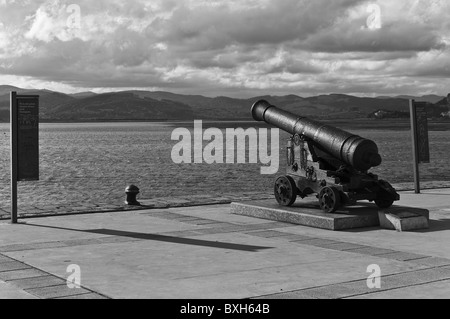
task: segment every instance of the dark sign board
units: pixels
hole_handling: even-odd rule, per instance
[[[17,136],[18,142],[17,161],[18,165],[17,178],[18,181],[35,181],[39,180],[39,96],[16,96],[17,118]]]
[[[415,102],[415,114],[417,129],[416,133],[417,137],[417,147],[418,163],[430,163],[430,158],[429,137],[428,124],[427,103],[419,103]]]

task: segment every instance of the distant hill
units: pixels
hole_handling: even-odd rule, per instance
[[[48,115],[48,119],[73,121],[93,121],[98,120],[102,121],[111,120],[156,120],[160,121],[193,119],[193,112],[191,108],[184,104],[167,100],[160,101],[145,97],[141,97],[129,92],[112,93],[100,94],[83,98],[75,99],[68,103],[63,104],[53,109]]]
[[[418,102],[428,102],[434,104],[443,99],[444,98],[443,96],[433,95],[427,95],[419,97],[415,96],[405,95],[401,95],[399,96],[391,97],[381,96],[376,98],[383,99],[390,99],[395,98],[404,99],[408,100],[413,99]]]
[[[21,90],[24,91],[24,90],[13,86],[5,85],[0,85],[0,96],[3,95],[8,94],[12,91],[17,91]]]
[[[74,98],[62,93],[45,90],[30,90],[7,86],[0,86],[0,122],[4,122],[9,121],[10,97],[10,91],[15,91],[19,94],[36,95],[40,95],[40,117],[44,119],[45,118],[49,118],[49,114],[53,112],[54,108],[64,105],[73,101]]]
[[[93,96],[97,95],[96,93],[92,92],[88,91],[90,92],[82,92],[73,94],[69,94],[69,96],[76,98],[84,98]]]
[[[176,94],[168,92],[156,91],[158,92],[142,91],[127,91],[134,94],[142,98],[149,98],[160,101],[164,100],[168,100],[186,104],[189,105],[203,105],[208,103],[212,99],[210,98],[199,95],[186,95]]]
[[[201,119],[208,120],[251,120],[250,107],[256,100],[264,99],[281,108],[299,115],[322,119],[345,119],[366,118],[381,110],[390,114],[403,114],[409,112],[408,96],[368,98],[341,94],[323,95],[305,98],[297,95],[275,96],[261,96],[248,99],[238,99],[224,96],[212,98],[199,95],[184,95],[167,92],[133,91],[127,91],[98,94],[91,92],[86,92],[74,94],[66,94],[45,90],[27,90],[10,86],[0,86],[0,121],[4,122],[9,121],[9,93],[12,89],[20,94],[33,94],[40,95],[40,118],[45,121],[103,121],[136,120],[160,121]],[[429,104],[429,116],[439,116],[447,106],[439,104],[439,100],[437,105]],[[427,96],[433,99],[438,96]]]
[[[449,102],[448,101],[446,97],[444,98],[443,98],[437,102],[436,101],[435,105],[440,106],[445,106],[449,108],[450,108]]]

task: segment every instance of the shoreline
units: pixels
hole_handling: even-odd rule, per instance
[[[116,212],[122,212],[143,210],[156,209],[163,209],[206,206],[217,205],[227,205],[233,202],[273,199],[275,200],[273,194],[269,193],[250,192],[248,193],[228,193],[221,196],[207,195],[175,196],[171,198],[163,197],[159,197],[148,199],[137,199],[143,204],[140,206],[129,206],[124,203],[86,203],[74,202],[58,203],[52,206],[50,205],[45,206],[19,205],[19,219],[26,219],[61,216],[83,215]],[[450,181],[424,181],[421,186],[421,190],[445,189],[450,188]],[[414,182],[392,184],[397,191],[402,192],[414,191]],[[9,208],[0,206],[0,221],[10,220]]]
[[[135,120],[85,120],[81,121],[53,120],[41,120],[40,125],[82,125],[86,124],[93,125],[103,125],[126,124],[135,123],[144,124],[165,125],[169,126],[183,124],[186,126],[193,126],[195,120],[200,120],[207,126],[215,124],[220,128],[226,125],[234,127],[265,127],[270,128],[274,126],[261,122],[258,122],[251,119],[214,119],[170,120],[154,120],[139,119]],[[372,130],[409,131],[411,128],[410,119],[385,119],[381,120],[361,118],[355,119],[319,119],[325,124],[348,130]],[[430,132],[437,131],[450,131],[450,120],[442,119],[429,119],[428,124],[428,128]],[[0,126],[9,126],[10,122],[0,122]]]

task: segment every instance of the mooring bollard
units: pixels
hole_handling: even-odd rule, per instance
[[[129,185],[125,190],[127,197],[125,204],[132,206],[139,206],[142,205],[138,202],[136,198],[140,191],[138,187],[134,185]]]

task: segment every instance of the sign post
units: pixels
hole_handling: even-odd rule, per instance
[[[426,108],[428,103],[420,103],[410,100],[411,124],[412,131],[413,151],[414,179],[415,186],[415,190],[416,194],[420,194],[421,191],[420,186],[420,169],[419,165],[423,163],[430,163],[430,150],[429,145],[428,122],[427,112]]]
[[[17,130],[17,107],[16,92],[11,92],[10,101],[10,127],[11,149],[11,223],[15,224],[18,222],[17,211],[17,155],[18,151]]]
[[[10,112],[11,122],[10,126],[11,146],[11,222],[15,225],[18,221],[17,198],[17,181],[35,181],[39,180],[39,96],[23,95],[19,95],[15,92],[11,92],[10,101]]]

